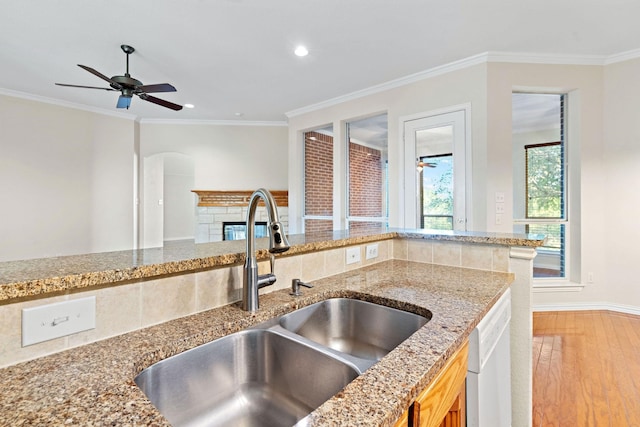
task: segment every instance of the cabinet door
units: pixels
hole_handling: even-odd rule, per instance
[[[465,425],[464,418],[464,385],[467,371],[468,351],[468,341],[462,346],[449,360],[433,382],[424,390],[420,393],[413,406],[413,425],[422,427],[459,426]]]

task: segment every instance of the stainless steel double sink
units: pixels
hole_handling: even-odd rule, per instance
[[[159,362],[142,371],[134,380],[155,406],[174,426],[290,426],[299,422],[330,398],[428,322],[430,316],[423,316],[360,300],[344,298],[333,298],[305,307],[251,328],[221,338]]]

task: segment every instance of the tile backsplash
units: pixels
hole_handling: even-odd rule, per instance
[[[242,265],[232,265],[208,270],[110,286],[87,291],[0,305],[0,367],[7,366],[145,327],[241,300],[242,282]],[[427,240],[397,239],[378,241],[378,257],[370,260],[365,257],[366,244],[360,245],[361,262],[347,265],[345,261],[345,248],[332,249],[299,255],[278,257],[275,266],[278,281],[272,286],[262,289],[261,292],[271,292],[289,287],[293,278],[311,281],[392,258],[421,262],[442,264],[497,271],[509,271],[509,248],[503,246],[455,243]],[[96,328],[64,337],[25,347],[21,347],[21,316],[23,308],[86,297],[96,295]],[[269,268],[268,262],[261,262],[259,266],[261,273]]]

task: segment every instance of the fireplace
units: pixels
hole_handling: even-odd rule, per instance
[[[246,222],[242,221],[224,221],[222,224],[222,234],[223,240],[242,240],[246,238]],[[265,221],[255,222],[255,238],[267,237],[267,224]]]
[[[223,191],[193,190],[198,196],[198,205],[196,209],[197,220],[196,243],[203,243],[235,239],[244,239],[246,235],[245,230],[245,224],[248,204],[252,191]],[[288,191],[270,190],[276,201],[280,220],[286,233],[288,233]],[[268,216],[264,204],[260,201],[256,214],[256,219],[258,226],[256,226],[256,237],[266,235],[266,227]],[[228,235],[225,231],[225,227],[230,230]]]

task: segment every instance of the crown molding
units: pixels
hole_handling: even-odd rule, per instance
[[[364,89],[287,112],[285,114],[287,118],[291,118],[366,96],[371,95],[458,70],[481,64],[493,62],[508,63],[525,63],[559,65],[605,65],[609,57],[600,55],[571,55],[488,51],[427,70],[396,79]],[[631,52],[640,57],[640,50]]]
[[[636,49],[609,56],[605,61],[603,65],[608,65],[629,60],[635,59],[640,57],[640,49]]]
[[[0,95],[23,99],[57,106],[85,111],[103,115],[132,120],[137,120],[137,116],[128,113],[116,112],[109,110],[60,100],[13,90],[0,88]]]
[[[542,64],[553,65],[604,65],[605,61],[607,57],[600,55],[577,55],[559,54],[537,53],[503,52],[492,51],[485,53],[487,62],[516,63]]]
[[[420,81],[476,65],[486,63],[486,52],[427,70],[396,79],[360,90],[297,109],[285,113],[286,118],[291,118],[349,101],[357,99]]]
[[[480,64],[493,63],[518,63],[560,65],[587,65],[604,66],[633,59],[640,58],[640,48],[608,56],[602,55],[578,55],[489,51],[386,82],[286,112],[287,119],[305,114],[353,100],[410,84]],[[142,124],[206,125],[229,126],[288,126],[287,121],[253,121],[231,120],[143,119],[131,114],[104,109],[55,99],[12,90],[0,88],[0,94],[64,107],[133,120]]]
[[[160,124],[183,125],[204,125],[227,126],[250,126],[263,127],[267,126],[278,127],[285,127],[289,124],[285,121],[254,121],[232,120],[209,120],[187,119],[141,119],[140,124]]]

